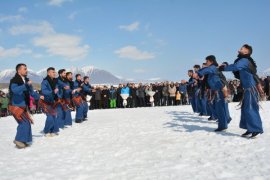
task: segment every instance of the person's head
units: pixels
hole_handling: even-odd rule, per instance
[[[200,65],[194,65],[193,68],[195,72],[199,70],[200,69]]]
[[[59,77],[64,78],[66,77],[66,70],[64,69],[60,69],[58,72]]]
[[[73,75],[72,72],[67,72],[66,75],[66,79],[70,81],[74,80],[73,79]]]
[[[84,76],[83,80],[84,82],[84,83],[88,84],[90,82],[90,78],[88,76]]]
[[[75,78],[76,78],[77,81],[81,81],[81,74],[76,74]]]
[[[216,60],[216,57],[214,55],[210,55],[205,58],[206,60],[206,65],[209,66],[213,65],[218,66],[218,64]]]
[[[207,67],[207,63],[203,63],[202,66],[202,68]]]
[[[52,79],[56,77],[56,75],[55,68],[51,67],[50,66],[47,70],[47,75]]]
[[[193,70],[188,70],[188,76],[191,77],[193,76]]]
[[[238,52],[240,55],[249,55],[250,56],[252,54],[253,50],[251,46],[247,44],[244,44]]]
[[[28,72],[27,69],[27,68],[26,64],[20,63],[21,64],[17,64],[16,67],[16,72],[21,76],[22,76],[26,77]]]

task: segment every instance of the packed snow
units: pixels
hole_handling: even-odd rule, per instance
[[[58,137],[44,137],[41,132],[45,122],[45,114],[34,115],[35,125],[32,126],[34,143],[31,147],[18,150],[12,142],[15,136],[17,125],[13,117],[0,118],[0,155],[0,179],[31,179],[35,180],[60,179],[93,180],[113,179],[117,180],[126,179],[130,180],[153,179],[165,180],[170,179],[208,179],[259,179],[270,179],[270,128],[269,124],[270,114],[270,102],[262,102],[260,111],[264,127],[264,134],[255,139],[246,139],[239,136],[246,131],[238,128],[240,113],[236,103],[230,103],[230,112],[233,119],[227,131],[218,133],[213,132],[217,126],[216,122],[209,122],[206,117],[200,117],[193,113],[190,106],[157,107],[149,108],[98,110],[89,111],[89,120],[80,124],[73,124],[73,127],[61,131]]]

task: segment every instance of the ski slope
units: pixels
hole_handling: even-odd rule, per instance
[[[171,179],[175,180],[184,179],[243,179],[247,180],[252,179],[265,180],[270,178],[270,128],[269,124],[270,116],[270,102],[263,102],[261,112],[265,133],[253,140],[240,137],[245,131],[238,128],[240,116],[240,111],[235,103],[230,103],[230,112],[233,119],[227,132],[216,133],[212,131],[217,127],[217,123],[207,121],[207,117],[200,117],[192,113],[191,106],[143,108],[129,109],[99,110],[89,111],[89,120],[81,124],[73,124],[73,127],[61,131],[58,137],[45,137],[41,134],[45,121],[45,115],[34,115],[35,124],[32,126],[34,143],[31,147],[24,149],[16,149],[13,143],[17,125],[14,119],[10,117],[0,119],[0,176],[1,180],[11,179],[44,180],[50,179],[102,180],[120,180],[124,179],[131,180],[153,179],[164,180]]]

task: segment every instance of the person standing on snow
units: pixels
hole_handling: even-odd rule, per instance
[[[29,146],[32,141],[32,135],[31,124],[33,124],[33,121],[29,113],[28,109],[30,101],[30,95],[36,99],[44,99],[44,96],[41,96],[33,90],[32,81],[27,78],[28,71],[27,70],[27,66],[24,64],[18,64],[16,67],[16,73],[14,77],[10,80],[9,90],[10,94],[10,101],[9,110],[14,117],[18,124],[16,136],[14,142],[17,148],[21,149],[26,147]]]
[[[220,73],[218,69],[218,65],[215,56],[211,55],[206,57],[206,66],[208,67],[205,67],[197,71],[193,76],[197,79],[202,77],[206,75],[208,75],[207,81],[210,87],[214,92],[213,99],[215,107],[216,114],[218,119],[218,128],[214,131],[217,132],[226,130],[231,119],[226,106],[225,96],[223,92],[223,89],[225,86],[220,77]]]
[[[241,113],[240,128],[248,130],[241,136],[246,137],[254,138],[263,132],[262,121],[259,112],[259,107],[258,102],[260,98],[260,94],[264,94],[258,80],[257,71],[257,66],[255,62],[251,57],[252,51],[253,51],[251,46],[245,43],[238,52],[238,57],[235,61],[234,64],[228,65],[226,63],[221,65],[219,68],[222,71],[233,71],[236,77],[236,78],[240,79],[241,84],[244,90],[244,93],[241,108]]]

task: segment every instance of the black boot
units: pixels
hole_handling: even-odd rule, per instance
[[[82,120],[81,119],[77,119],[76,118],[75,123],[82,123]]]
[[[218,128],[214,131],[217,132],[225,131],[227,128]]]
[[[260,134],[262,134],[258,132],[255,132],[251,134],[253,135],[249,138],[253,139],[255,138]]]
[[[243,137],[247,137],[252,134],[251,132],[247,131],[245,133],[240,136]]]

